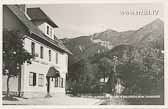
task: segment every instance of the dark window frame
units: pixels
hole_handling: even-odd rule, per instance
[[[49,34],[50,28],[47,24],[47,29],[46,32],[48,36]]]
[[[55,53],[56,61],[55,59],[57,65],[58,63],[58,52]]]
[[[54,86],[56,87],[60,86],[58,84],[58,78],[59,77],[55,78]]]
[[[40,46],[40,58],[43,59],[44,57],[44,47],[42,46]]]
[[[51,27],[49,29],[49,36],[53,37],[52,36],[53,33],[51,32],[53,31]]]
[[[35,55],[35,43],[33,42],[31,42],[31,53],[34,57]]]
[[[29,86],[36,86],[36,77],[37,77],[36,73],[32,72],[30,72],[29,75]],[[30,75],[33,74],[33,77],[31,77],[33,82],[30,82]]]
[[[51,50],[49,50],[49,61],[51,61]]]
[[[61,88],[64,88],[64,81],[63,80],[65,79],[61,78]]]

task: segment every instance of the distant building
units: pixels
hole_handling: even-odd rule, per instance
[[[56,38],[54,31],[55,28],[59,27],[48,17],[46,13],[39,8],[28,8],[27,9],[25,5],[4,5],[3,8],[3,31],[4,29],[13,30],[18,30],[24,32],[23,36],[25,36],[26,37],[24,41],[24,48],[29,52],[36,56],[35,57],[32,61],[32,64],[24,63],[21,67],[21,77],[17,76],[10,79],[10,91],[14,93],[18,93],[19,90],[24,96],[35,96],[40,94],[43,93],[47,94],[47,92],[54,93],[60,93],[65,94],[65,89],[66,75],[68,71],[68,54],[71,53],[63,44],[61,41]],[[3,91],[5,94],[6,88],[6,76],[3,75]]]
[[[109,77],[104,77],[106,78],[102,77],[104,78],[100,78],[100,82],[102,82],[107,83],[109,79]]]

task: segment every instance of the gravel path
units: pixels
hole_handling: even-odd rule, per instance
[[[100,99],[91,98],[75,97],[71,97],[66,95],[63,95],[59,96],[55,96],[48,98],[43,97],[39,98],[31,98],[27,99],[21,98],[15,98],[19,100],[17,101],[15,101],[3,100],[3,104],[6,105],[98,105],[100,103]]]

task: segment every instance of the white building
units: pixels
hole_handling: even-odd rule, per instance
[[[3,8],[3,29],[14,30],[18,30],[24,32],[23,36],[26,37],[24,41],[24,46],[26,50],[36,56],[33,60],[32,58],[32,64],[25,63],[25,64],[21,66],[21,77],[17,76],[10,79],[10,91],[16,93],[20,92],[25,96],[35,96],[41,94],[45,94],[44,96],[48,93],[46,92],[54,93],[59,93],[65,94],[66,75],[68,71],[68,54],[71,53],[62,43],[61,41],[56,38],[54,31],[54,29],[56,29],[59,27],[39,8],[28,8],[27,9],[25,5],[4,5]],[[6,90],[6,76],[3,76],[3,92],[7,91]]]

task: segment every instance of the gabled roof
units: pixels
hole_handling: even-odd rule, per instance
[[[54,40],[44,35],[43,32],[42,32],[38,29],[39,28],[35,26],[26,16],[19,8],[17,5],[4,5],[7,6],[13,13],[14,14],[15,14],[18,19],[24,24],[22,25],[25,25],[30,33],[31,34],[33,34],[42,39],[48,42],[58,48],[64,51],[65,52],[72,54],[64,45],[62,42],[63,41],[58,40]]]
[[[60,72],[56,69],[58,68],[52,67],[50,67],[48,71],[46,76],[48,77],[52,77],[55,78],[60,77]]]
[[[48,23],[53,27],[59,27],[54,23],[55,22],[51,20],[44,12],[45,11],[43,11],[39,8],[27,8],[27,13],[33,22],[34,21],[43,21]]]

